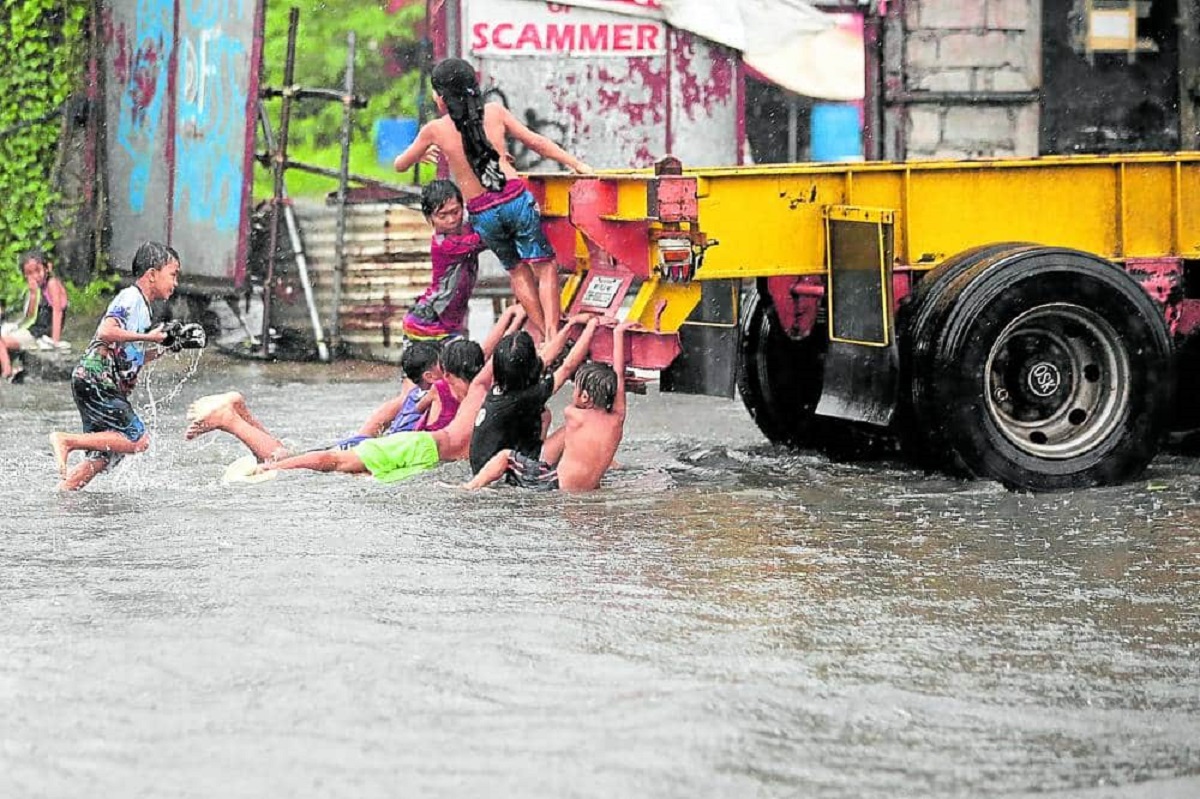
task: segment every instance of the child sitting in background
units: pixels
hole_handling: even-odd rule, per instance
[[[463,198],[457,186],[448,180],[435,180],[424,187],[421,197],[422,212],[434,230],[431,244],[432,282],[405,317],[402,324],[405,335],[412,340],[441,339],[465,334],[468,303],[478,275],[478,255],[485,248],[480,238],[464,221]]]
[[[584,364],[576,371],[572,404],[564,409],[564,424],[545,441],[539,461],[518,450],[508,449],[498,451],[465,487],[477,490],[504,477],[517,486],[547,490],[585,491],[597,488],[604,474],[612,463],[623,434],[626,411],[624,384],[625,358],[625,333],[632,323],[622,322],[614,329],[613,366],[592,362]]]
[[[29,250],[19,256],[18,265],[26,281],[27,291],[21,318],[14,322],[0,324],[0,376],[16,383],[22,375],[12,367],[10,353],[25,349],[55,350],[59,351],[70,350],[71,344],[60,339],[68,301],[66,290],[61,281],[52,275],[52,267],[47,256],[41,250]]]

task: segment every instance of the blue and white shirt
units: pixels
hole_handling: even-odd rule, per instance
[[[130,342],[118,344],[107,344],[94,337],[90,343],[75,372],[75,378],[88,380],[126,395],[132,392],[139,373],[145,362],[145,352],[146,342]],[[152,325],[150,307],[140,289],[135,285],[122,290],[111,302],[101,322],[109,318],[116,319],[124,330],[137,333],[146,333]]]

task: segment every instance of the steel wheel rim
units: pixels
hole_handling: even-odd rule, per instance
[[[1130,361],[1116,329],[1098,313],[1078,305],[1059,303],[1040,306],[1018,316],[1002,330],[989,351],[984,376],[987,409],[996,427],[1012,445],[1030,456],[1060,460],[1082,456],[1108,438],[1123,421],[1129,398]]]

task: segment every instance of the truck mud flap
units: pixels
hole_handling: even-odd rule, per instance
[[[880,426],[890,425],[898,403],[900,384],[899,356],[895,339],[892,296],[893,214],[890,210],[831,205],[825,212],[827,242],[829,344],[824,363],[822,393],[815,414]]]
[[[738,333],[740,322],[740,280],[715,280],[702,283],[702,299],[679,331],[682,352],[660,376],[660,389],[665,392],[696,394],[734,398],[738,352]]]
[[[872,348],[839,341],[830,342],[825,358],[822,396],[814,413],[818,415],[860,422],[885,427],[891,423],[899,396],[900,378],[897,352],[894,346]]]

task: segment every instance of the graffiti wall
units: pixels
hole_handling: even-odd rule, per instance
[[[666,25],[654,12],[656,0],[598,0],[592,8],[533,0],[461,0],[461,53],[479,69],[485,91],[508,106],[520,120],[597,167],[644,167],[670,153],[692,166],[736,164],[739,150],[737,53]],[[513,154],[521,170],[556,169],[513,142]]]
[[[113,0],[104,9],[106,152],[111,264],[128,271],[133,252],[144,239],[166,240],[180,252],[186,285],[193,289],[219,291],[241,283],[246,261],[250,185],[252,165],[261,19],[261,0]]]

